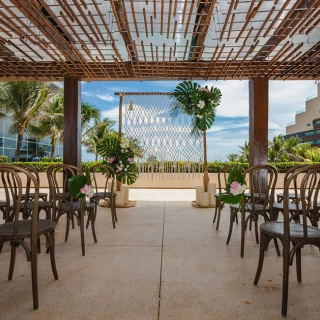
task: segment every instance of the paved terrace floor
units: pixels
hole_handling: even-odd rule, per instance
[[[258,260],[258,246],[255,242],[253,230],[246,233],[245,258],[240,259],[240,225],[236,226],[229,247],[225,244],[228,230],[229,212],[228,208],[223,210],[220,230],[216,231],[212,223],[213,209],[194,209],[190,203],[194,196],[194,190],[130,190],[130,199],[137,200],[136,208],[118,209],[118,221],[116,229],[112,229],[111,218],[109,209],[99,208],[97,220],[97,230],[98,243],[94,244],[90,228],[86,233],[86,257],[81,256],[79,229],[71,230],[68,242],[64,243],[65,222],[63,218],[57,227],[56,238],[56,258],[59,277],[58,281],[53,280],[49,257],[43,248],[38,260],[39,276],[39,294],[40,308],[35,311],[32,307],[30,264],[26,262],[23,250],[19,248],[13,281],[6,281],[9,267],[9,247],[7,243],[0,255],[0,320],[32,319],[157,320],[165,320],[274,319],[281,319],[282,259],[276,255],[274,247],[269,247],[259,285],[255,287],[253,282]],[[315,248],[304,248],[302,261],[303,281],[301,285],[296,282],[295,267],[291,268],[290,279],[288,319],[319,319],[320,309],[319,302],[320,290],[319,251]]]

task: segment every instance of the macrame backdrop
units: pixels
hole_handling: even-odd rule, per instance
[[[140,177],[144,178],[175,179],[189,179],[198,178],[203,170],[202,162],[203,156],[202,137],[196,137],[191,134],[191,120],[189,116],[183,114],[177,117],[171,117],[171,102],[170,93],[160,92],[154,92],[150,93],[146,92],[141,93],[135,92],[131,93],[115,93],[120,96],[119,117],[119,132],[121,132],[127,137],[137,138],[144,151],[144,158],[136,160],[140,173]]]

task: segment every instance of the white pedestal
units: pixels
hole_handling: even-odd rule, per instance
[[[202,186],[197,186],[196,189],[196,205],[200,205],[200,193],[204,192],[204,187]]]
[[[115,199],[116,206],[124,206],[124,195],[122,191],[117,191],[117,195]]]
[[[124,205],[127,205],[129,202],[129,186],[126,185],[122,185],[120,189],[121,189],[121,191],[123,194]]]
[[[111,188],[112,182],[108,182],[108,192],[111,192]],[[114,193],[116,190],[116,181],[114,181],[113,190]]]
[[[216,200],[215,196],[216,192],[216,184],[214,183],[208,183],[209,202],[209,205],[212,207],[216,207]]]
[[[200,195],[200,206],[203,207],[208,207],[209,205],[209,193],[207,192],[201,192]]]

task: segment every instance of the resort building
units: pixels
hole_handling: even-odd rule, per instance
[[[41,139],[37,139],[33,137],[29,134],[28,129],[24,134],[20,154],[20,161],[31,161],[33,157],[37,154],[41,158],[46,157],[50,157],[51,153],[51,141],[50,137],[46,137]],[[2,118],[0,121],[0,156],[7,156],[10,163],[14,159],[17,142],[17,133],[10,133],[9,129],[12,123],[12,121],[8,118]],[[62,88],[62,84],[59,82],[52,82],[49,86],[51,89],[56,91]],[[55,155],[63,155],[63,148],[62,144],[58,143],[55,149]]]
[[[295,117],[295,121],[288,124],[286,128],[286,134],[284,138],[288,139],[293,136],[301,139],[302,142],[308,142],[313,146],[320,147],[320,82],[318,82],[317,87],[317,94],[310,96],[306,98],[306,104],[305,108],[297,111]]]

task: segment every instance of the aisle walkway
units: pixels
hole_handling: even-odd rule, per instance
[[[281,291],[281,258],[277,257],[272,246],[268,252],[260,284],[256,287],[252,284],[258,260],[258,246],[254,240],[254,232],[247,231],[245,258],[240,259],[240,226],[236,226],[229,246],[225,245],[229,221],[228,209],[224,209],[221,227],[218,233],[212,223],[213,209],[193,209],[190,204],[194,196],[194,190],[131,190],[130,198],[137,201],[137,207],[128,209],[118,209],[119,222],[113,231],[109,209],[99,208],[97,224],[98,243],[94,245],[90,229],[86,231],[86,257],[81,256],[79,229],[72,230],[68,242],[64,243],[65,220],[57,226],[56,247],[57,264],[60,280],[54,281],[51,271],[49,257],[44,252],[44,247],[39,257],[39,292],[40,308],[36,311],[32,310],[30,265],[26,261],[22,249],[19,249],[13,282],[6,281],[9,265],[9,246],[6,244],[0,256],[0,320],[37,319],[140,320],[167,320],[274,319],[280,319]],[[303,263],[303,282],[300,286],[295,280],[295,268],[291,270],[288,319],[319,319],[320,308],[318,302],[320,294],[319,283],[319,250],[307,248],[304,252]]]

